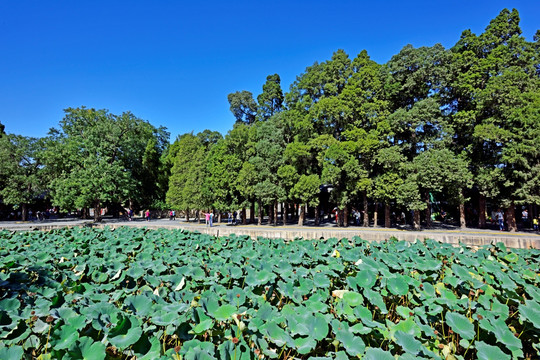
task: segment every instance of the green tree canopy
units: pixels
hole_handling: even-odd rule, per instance
[[[27,216],[30,205],[35,201],[37,197],[44,194],[46,188],[42,174],[43,172],[42,167],[41,150],[43,146],[43,139],[40,139],[9,134],[0,136],[0,179],[0,197],[5,204],[19,206],[22,210],[22,214],[23,220],[27,220]]]
[[[142,185],[147,172],[138,170],[145,154],[150,140],[158,130],[129,112],[118,115],[111,114],[106,110],[99,110],[82,107],[65,109],[65,118],[60,122],[60,129],[52,129],[47,142],[44,158],[50,180],[51,197],[54,204],[68,210],[79,208],[94,207],[96,221],[100,219],[100,207],[106,202],[115,202],[120,203],[137,198],[137,189]],[[151,161],[149,152],[145,162],[147,169]],[[144,189],[152,193],[154,184],[145,183],[151,188]],[[157,145],[150,142],[150,146],[156,150]]]

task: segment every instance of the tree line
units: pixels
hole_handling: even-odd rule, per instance
[[[318,224],[322,203],[337,208],[338,222],[346,226],[352,209],[364,211],[363,226],[378,222],[378,208],[383,209],[385,226],[390,226],[391,213],[397,209],[411,212],[414,227],[419,227],[422,219],[431,227],[433,203],[455,210],[460,225],[464,227],[473,215],[478,227],[485,227],[487,206],[505,209],[509,230],[516,230],[516,208],[540,204],[540,31],[528,42],[522,35],[517,11],[504,9],[480,35],[464,30],[455,45],[448,49],[439,44],[418,48],[408,45],[383,65],[373,61],[365,50],[352,58],[342,50],[336,51],[329,60],[309,66],[292,83],[288,92],[283,92],[278,74],[268,76],[260,94],[256,98],[249,91],[239,91],[228,95],[231,111],[237,121],[225,136],[211,130],[180,135],[171,145],[165,128],[157,128],[127,112],[118,116],[105,111],[84,108],[68,109],[59,129],[53,129],[47,138],[34,139],[10,135],[2,135],[0,150],[3,161],[0,167],[0,194],[5,204],[28,204],[39,194],[44,194],[63,209],[97,207],[107,204],[147,207],[169,207],[185,211],[213,209],[219,212],[250,208],[260,224],[265,210],[271,222],[277,224],[279,203],[285,213],[291,213],[295,203],[300,212],[299,224],[303,224],[305,207],[311,208]]]

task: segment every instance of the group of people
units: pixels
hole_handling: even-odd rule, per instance
[[[231,225],[236,225],[237,223],[237,215],[238,215],[237,211],[233,211],[235,212],[228,212],[228,224]]]
[[[228,225],[236,225],[239,223],[238,222],[237,218],[239,214],[236,210],[232,212],[228,212],[227,214],[228,218]],[[215,216],[213,212],[207,212],[209,213],[204,213],[205,217],[205,223],[207,227],[212,227],[214,223],[214,218]]]
[[[214,213],[212,212],[208,212],[210,213],[204,213],[205,217],[205,223],[207,227],[212,227],[213,225]]]
[[[524,228],[529,226],[529,215],[527,209],[524,209],[522,213],[522,220]],[[532,226],[534,231],[539,231],[540,217],[540,216],[537,216],[532,218]]]
[[[492,218],[498,222],[500,232],[505,230],[505,219],[503,211],[499,208],[498,210]],[[530,219],[529,218],[529,214],[527,208],[522,211],[521,217],[523,228],[528,228],[530,224],[529,223]],[[532,226],[534,231],[539,231],[540,217],[540,216],[537,216],[532,218]]]

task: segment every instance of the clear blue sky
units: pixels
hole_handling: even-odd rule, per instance
[[[4,124],[7,132],[37,137],[46,135],[50,127],[57,127],[65,108],[83,106],[108,109],[117,114],[128,110],[156,126],[163,125],[169,129],[172,141],[179,134],[192,131],[198,132],[207,128],[225,133],[232,128],[234,120],[227,101],[227,94],[241,90],[251,91],[257,97],[268,74],[278,73],[281,77],[283,90],[287,91],[292,81],[315,61],[325,61],[338,49],[344,49],[352,58],[365,48],[375,61],[383,64],[408,43],[418,47],[441,43],[448,48],[456,42],[463,30],[468,29],[479,34],[503,8],[516,8],[520,14],[523,34],[529,41],[540,26],[540,1],[472,1],[317,1],[145,1],[47,1],[0,1],[0,122]]]

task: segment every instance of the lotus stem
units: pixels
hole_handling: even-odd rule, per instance
[[[164,330],[164,332],[162,336],[163,342],[162,341],[163,352],[165,355],[166,349],[166,343],[165,345],[166,337],[166,330]]]
[[[48,344],[50,336],[51,326],[52,328],[52,323],[50,323],[49,326],[48,332],[47,339],[45,347],[45,354],[47,354]]]

